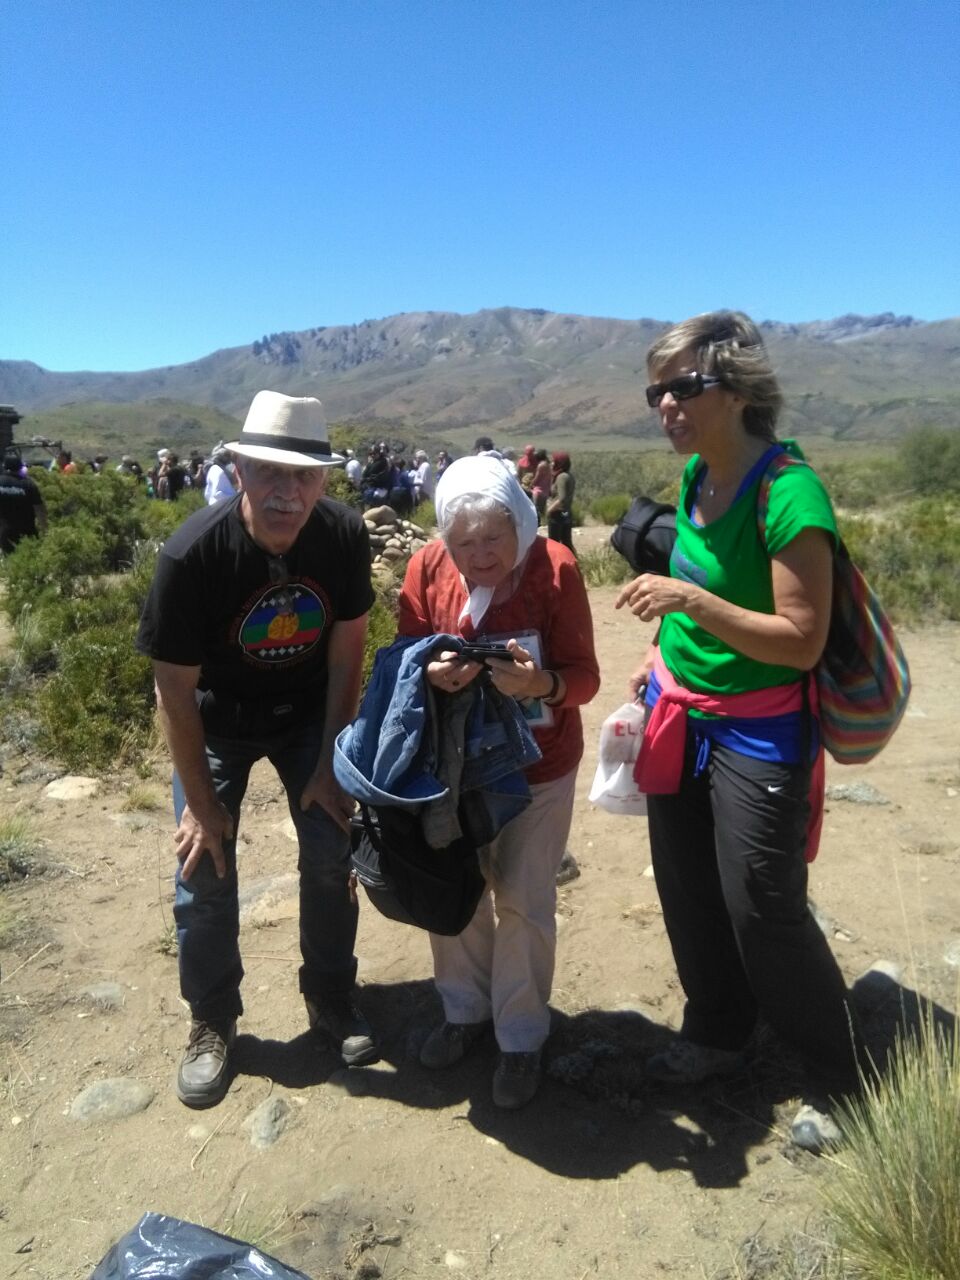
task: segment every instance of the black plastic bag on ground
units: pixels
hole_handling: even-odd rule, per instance
[[[235,1240],[194,1224],[156,1213],[146,1213],[134,1228],[113,1245],[91,1274],[90,1280],[311,1280],[304,1273],[290,1268],[247,1243]]]
[[[676,508],[669,504],[658,503],[645,496],[635,497],[627,512],[611,533],[610,543],[628,562],[636,573],[653,573],[665,576],[670,574],[670,558],[676,538]]]

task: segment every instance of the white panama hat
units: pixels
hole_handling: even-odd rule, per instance
[[[330,467],[343,465],[345,458],[331,451],[323,408],[319,400],[307,397],[291,397],[275,391],[263,390],[256,394],[251,404],[239,439],[223,446],[239,456],[295,467]]]

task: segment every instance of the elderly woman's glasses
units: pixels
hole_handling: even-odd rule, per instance
[[[722,384],[722,379],[703,375],[696,371],[681,375],[667,382],[652,384],[646,388],[646,397],[648,405],[652,408],[658,408],[665,393],[670,393],[677,402],[697,397],[710,387]]]

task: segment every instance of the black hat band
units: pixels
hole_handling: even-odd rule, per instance
[[[329,441],[310,439],[304,439],[283,435],[243,431],[235,443],[241,445],[251,444],[310,454],[322,454],[331,455],[331,449]]]

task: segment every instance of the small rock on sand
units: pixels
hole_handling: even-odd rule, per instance
[[[117,1078],[98,1081],[86,1087],[71,1103],[69,1113],[72,1118],[82,1123],[118,1120],[146,1109],[153,1100],[154,1091],[142,1082],[127,1078]]]
[[[99,779],[77,775],[66,775],[46,785],[43,793],[46,798],[63,801],[76,800],[93,797],[98,793],[100,786]]]
[[[277,1141],[288,1125],[290,1113],[290,1106],[282,1097],[267,1098],[243,1121],[243,1126],[250,1134],[251,1145],[260,1150],[270,1147]]]
[[[869,783],[861,781],[828,785],[825,790],[825,799],[833,801],[841,801],[863,805],[889,805],[890,801]]]

